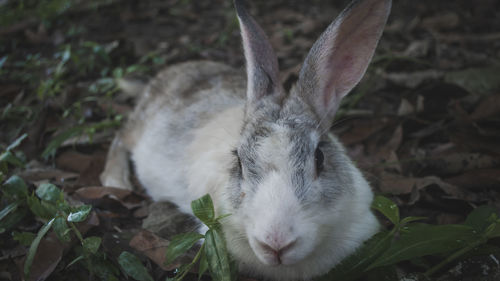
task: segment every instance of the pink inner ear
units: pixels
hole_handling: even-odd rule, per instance
[[[323,90],[324,92],[324,108],[328,110],[328,107],[333,105],[329,103],[331,102],[336,103],[348,93],[342,86],[347,82],[355,79],[356,78],[348,74],[358,72],[352,68],[355,68],[354,59],[352,55],[348,54],[343,56],[339,59],[335,59],[332,55],[330,58],[330,63],[328,63],[328,69],[325,70],[325,73],[328,73],[326,80],[327,84],[325,85]]]

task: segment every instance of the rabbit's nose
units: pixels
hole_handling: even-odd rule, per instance
[[[280,243],[276,241],[271,242],[273,243],[268,243],[257,240],[257,243],[261,249],[263,251],[268,254],[273,256],[277,264],[283,264],[282,259],[283,255],[287,252],[292,248],[293,248],[296,243],[296,239],[292,240],[285,243]]]

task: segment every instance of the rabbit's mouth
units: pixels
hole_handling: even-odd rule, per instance
[[[301,242],[301,238],[283,239],[268,239],[266,243],[254,237],[253,237],[249,239],[249,243],[254,253],[261,263],[267,266],[271,266],[273,267],[293,265],[301,261],[309,253],[304,250],[304,246]]]

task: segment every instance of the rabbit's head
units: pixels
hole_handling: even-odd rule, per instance
[[[234,152],[234,162],[231,172],[231,186],[227,191],[230,216],[226,228],[226,236],[229,249],[243,267],[273,279],[305,279],[325,272],[353,251],[376,231],[377,223],[370,209],[372,192],[358,170],[354,167],[336,139],[329,139],[328,132],[341,99],[357,84],[364,74],[373,54],[388,16],[391,4],[391,0],[369,0],[353,1],[326,30],[312,47],[300,71],[298,80],[289,93],[285,92],[279,80],[277,59],[263,31],[249,15],[240,1],[236,0],[235,4],[240,24],[247,69],[247,100],[241,138]]]

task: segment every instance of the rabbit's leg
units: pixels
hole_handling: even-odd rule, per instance
[[[130,181],[129,150],[126,146],[122,139],[121,133],[118,133],[115,137],[110,147],[107,157],[104,171],[101,173],[100,178],[101,182],[104,186],[117,187],[129,190],[134,189]]]

